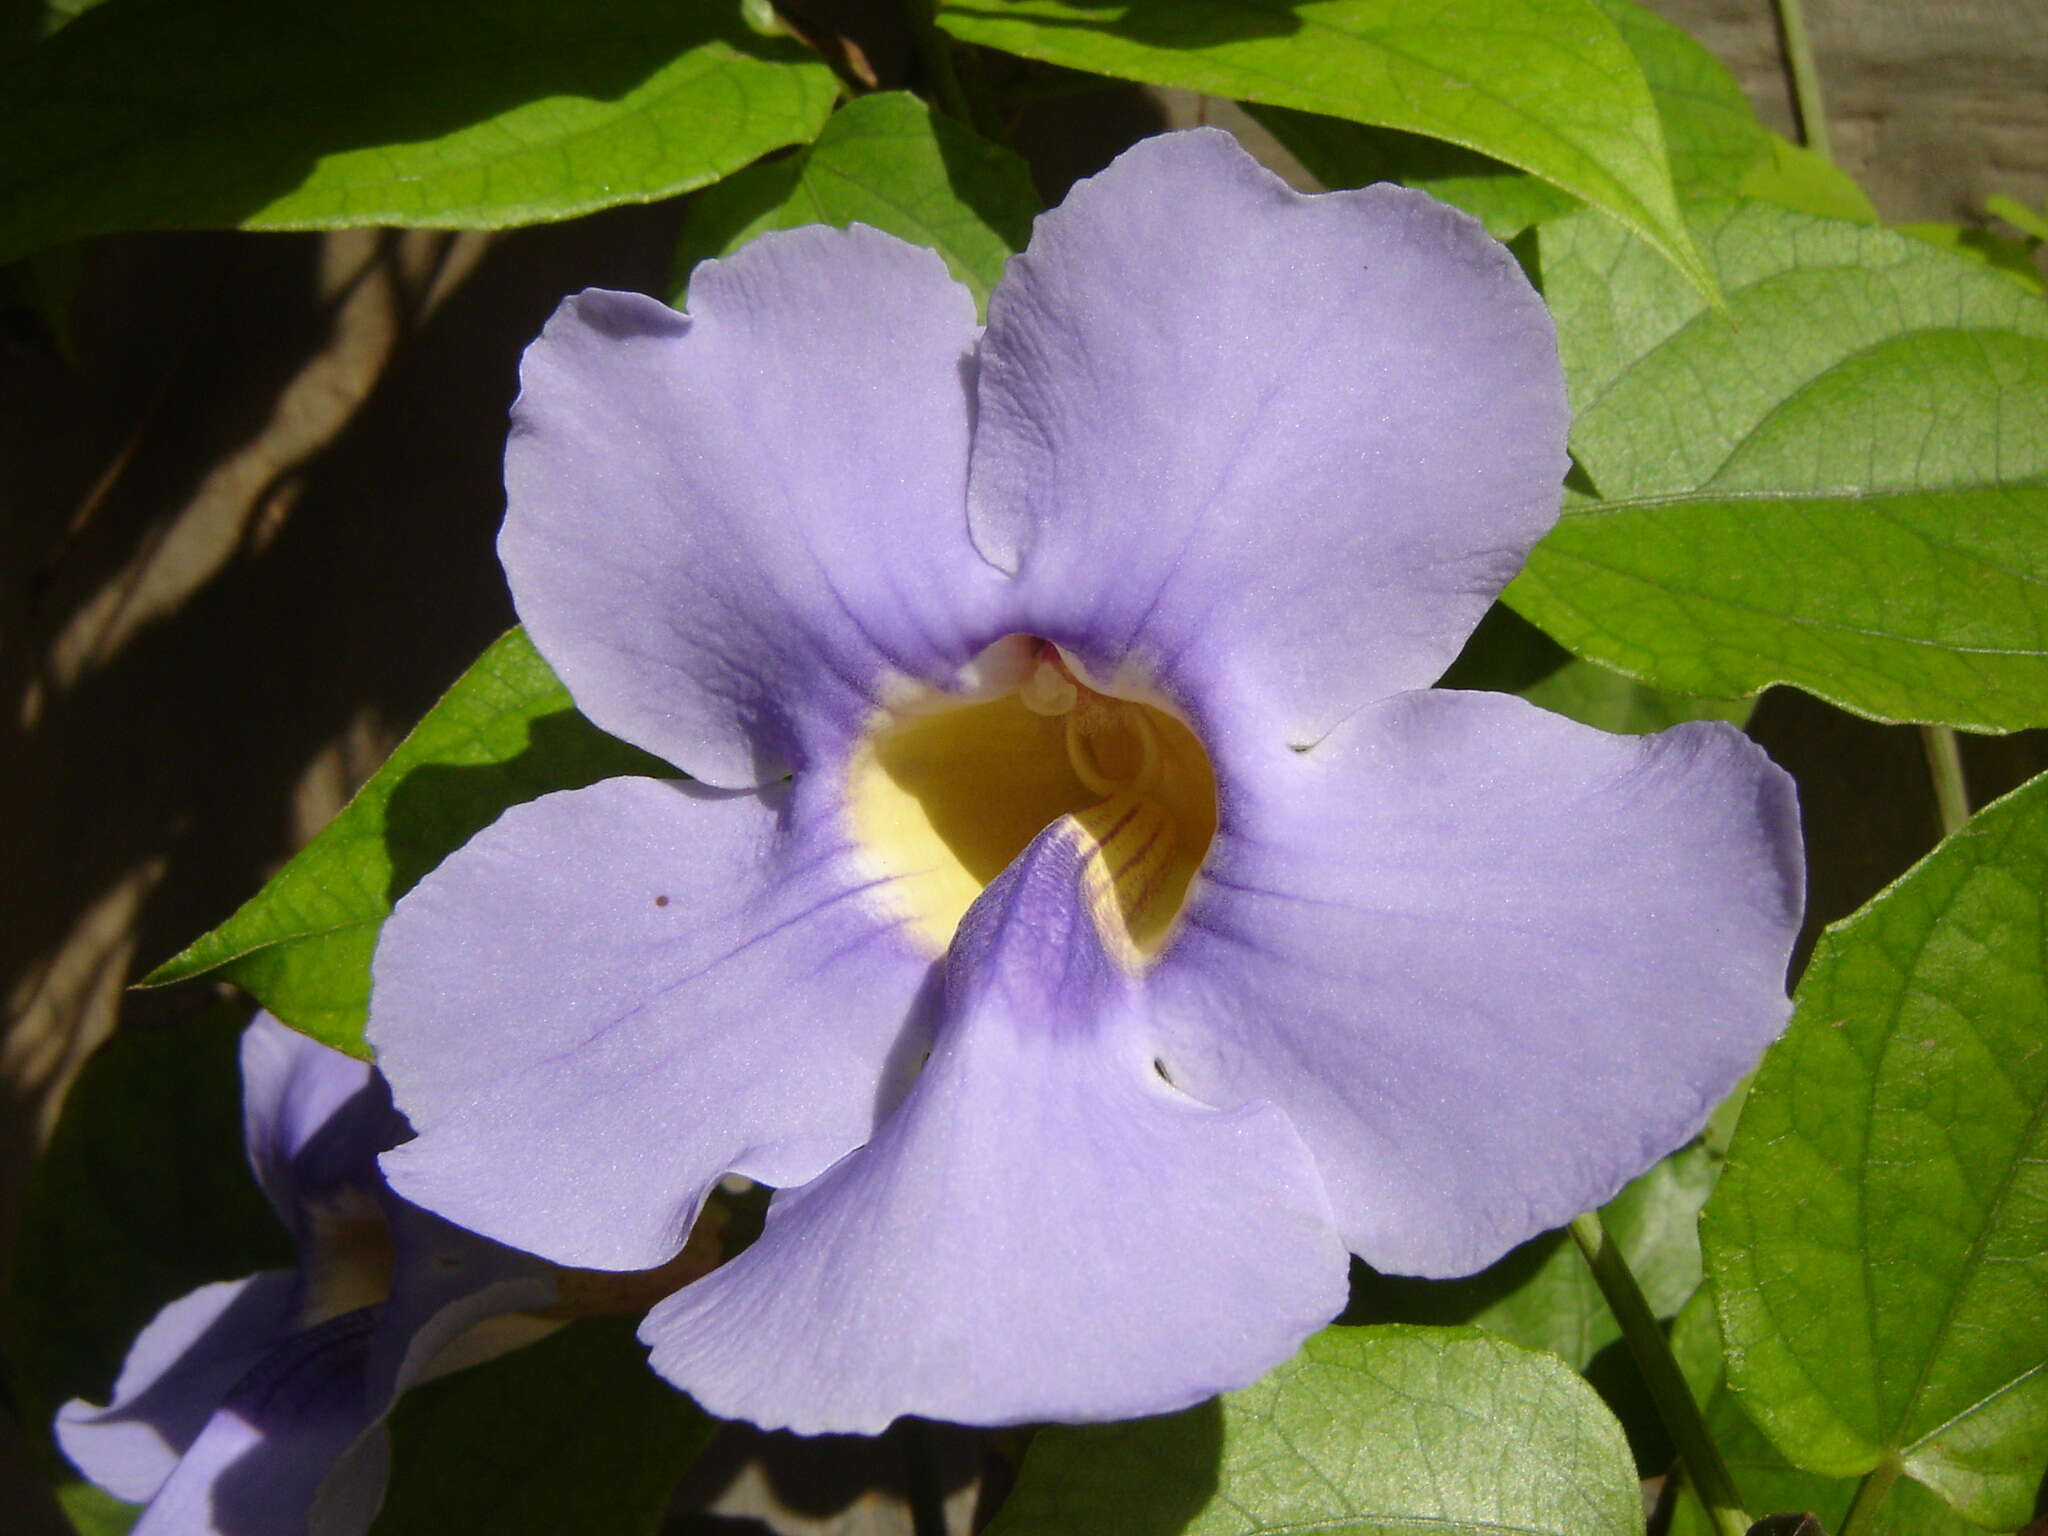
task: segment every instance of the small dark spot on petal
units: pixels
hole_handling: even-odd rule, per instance
[[[1153,1062],[1154,1070],[1161,1079],[1171,1085],[1173,1081],[1165,1066],[1162,1058],[1155,1058]]]
[[[670,903],[670,897],[664,894],[654,896],[654,905],[657,907],[667,907]]]

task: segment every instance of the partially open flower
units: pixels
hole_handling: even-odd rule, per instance
[[[259,1184],[298,1245],[298,1267],[203,1286],[166,1306],[135,1340],[107,1407],[74,1400],[59,1411],[55,1431],[65,1453],[90,1479],[121,1499],[149,1504],[134,1529],[141,1536],[352,1536],[367,1530],[383,1497],[389,1448],[381,1421],[405,1388],[542,1336],[559,1322],[530,1312],[559,1302],[547,1265],[462,1231],[391,1196],[376,1168],[376,1155],[407,1133],[371,1068],[258,1015],[241,1040],[246,1143]]]
[[[782,1188],[756,1245],[648,1315],[654,1365],[714,1411],[808,1431],[877,1429],[902,1412],[984,1423],[1158,1413],[1255,1379],[1343,1305],[1348,1250],[1395,1272],[1461,1274],[1600,1200],[1691,1135],[1788,1016],[1782,978],[1802,896],[1791,784],[1732,728],[1691,724],[1650,739],[1610,738],[1503,696],[1426,691],[1557,513],[1568,415],[1550,320],[1511,257],[1466,216],[1403,188],[1297,196],[1214,131],[1144,142],[1045,216],[991,299],[986,333],[936,256],[861,227],[773,234],[696,273],[688,317],[639,296],[591,291],[567,302],[526,357],[508,457],[504,564],[529,633],[593,721],[687,770],[694,784],[619,779],[512,809],[401,901],[376,955],[371,1038],[420,1137],[384,1159],[401,1192],[477,1230],[575,1265],[647,1267],[674,1253],[711,1185],[729,1169]]]

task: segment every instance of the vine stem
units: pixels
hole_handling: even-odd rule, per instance
[[[1832,159],[1830,139],[1824,102],[1804,18],[1802,0],[1776,0],[1776,7],[1786,53],[1789,73],[1804,144],[1825,158]]]
[[[1718,1536],[1744,1536],[1751,1524],[1733,1480],[1657,1320],[1620,1249],[1596,1210],[1577,1216],[1568,1227],[1621,1330],[1657,1410],[1678,1449],[1687,1474]]]
[[[1775,0],[1796,107],[1805,144],[1823,157],[1833,160],[1825,103],[1804,19],[1802,0]],[[1956,733],[1945,725],[1925,725],[1921,729],[1944,837],[1952,835],[1969,819],[1970,809]]]
[[[1902,1465],[1897,1458],[1888,1456],[1861,1480],[1840,1530],[1840,1536],[1865,1536],[1874,1521],[1877,1511],[1902,1469]]]
[[[1921,729],[1944,837],[1955,834],[1969,819],[1970,808],[1957,735],[1949,726],[1925,725]]]

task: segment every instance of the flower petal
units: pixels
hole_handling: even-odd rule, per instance
[[[736,787],[769,783],[802,758],[816,735],[850,734],[895,674],[940,683],[993,636],[983,613],[1003,585],[968,541],[963,508],[975,318],[973,302],[936,255],[873,230],[813,227],[761,237],[735,256],[697,269],[689,318],[646,296],[592,290],[566,301],[525,356],[506,463],[508,512],[499,545],[518,611],[538,647],[595,723],[710,782]]]
[[[66,1456],[92,1481],[127,1502],[150,1500],[237,1382],[294,1331],[299,1284],[294,1271],[269,1271],[242,1279],[205,1285],[165,1306],[133,1341],[108,1406],[98,1407],[74,1398],[56,1414],[55,1434]]]
[[[1551,320],[1513,260],[1474,220],[1420,193],[1386,185],[1307,198],[1289,189],[1220,131],[1200,130],[1143,141],[1045,215],[990,301],[968,503],[975,542],[1000,567],[1021,571],[1024,629],[1057,640],[1111,687],[1127,665],[1182,703],[1303,744],[1360,704],[1434,681],[1558,510],[1568,415]]]
[[[1173,1410],[1258,1378],[1343,1307],[1347,1265],[1318,1176],[1292,1127],[1269,1105],[1215,1111],[1180,1094],[1157,1076],[1134,985],[1111,964],[1081,903],[1077,827],[1065,819],[1040,836],[971,909],[948,961],[945,1018],[922,1076],[870,1144],[806,1187],[778,1195],[761,1238],[735,1260],[653,1309],[642,1328],[655,1368],[716,1413],[806,1432],[877,1431],[904,1412],[975,1424],[1120,1418]]]
[[[363,1371],[373,1319],[369,1310],[344,1315],[283,1341],[240,1381],[188,1449],[136,1525],[133,1536],[350,1536],[366,1527],[383,1497],[385,1458],[350,1454],[366,1434],[378,1434],[382,1408],[365,1400]]]
[[[1473,1272],[1518,1242],[1610,1197],[1624,1181],[1687,1140],[1786,1022],[1784,976],[1803,901],[1797,811],[1790,779],[1741,734],[1722,724],[1685,724],[1653,737],[1611,737],[1501,695],[1423,691],[1364,710],[1305,755],[1276,751],[1262,771],[1237,773],[1242,801],[1219,835],[1178,937],[1149,981],[1168,1071],[1196,1097],[1219,1104],[1267,1099],[1284,1109],[1317,1158],[1351,1248],[1380,1269],[1440,1277]]]
[[[258,1013],[244,1032],[240,1047],[246,1148],[258,1182],[285,1225],[305,1250],[310,1208],[348,1188],[368,1190],[378,1186],[376,1156],[407,1133],[391,1105],[388,1091],[368,1065],[293,1031],[267,1013]]]
[[[773,1183],[802,1182],[868,1137],[897,1051],[915,1052],[916,999],[932,968],[896,930],[901,920],[872,902],[873,879],[857,871],[826,806],[838,789],[823,774],[801,780],[786,811],[755,794],[728,795],[670,782],[621,778],[512,808],[399,902],[375,953],[369,1036],[418,1139],[385,1155],[383,1166],[398,1194],[482,1234],[570,1265],[651,1268],[678,1251],[709,1185],[730,1169]]]

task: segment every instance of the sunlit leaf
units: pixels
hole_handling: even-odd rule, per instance
[[[1986,211],[2017,228],[2032,239],[2048,242],[2048,212],[2036,211],[2003,194],[1995,194],[1986,199]]]
[[[1704,292],[1712,285],[1677,211],[1658,115],[1640,66],[1612,20],[1593,0],[1476,0],[1454,7],[1399,0],[1045,0],[952,0],[941,12],[941,25],[965,41],[1065,67],[1337,117],[1441,139],[1534,173],[1616,218],[1669,257]]]
[[[1023,160],[904,93],[878,93],[859,98],[834,115],[814,144],[789,157],[755,166],[692,199],[676,264],[676,300],[681,304],[691,267],[703,259],[724,255],[762,232],[813,223],[844,227],[858,221],[938,252],[983,308],[1009,256],[1028,240],[1032,218],[1041,206]]]
[[[1794,1465],[1840,1478],[1895,1462],[1970,1519],[1999,1530],[2026,1523],[2048,1464],[2048,975],[2048,776],[1985,809],[1885,893],[1825,935],[1799,988],[1796,1019],[1759,1072],[1702,1229],[1707,1263],[1719,1297],[1731,1385],[1748,1414]]]
[[[2035,295],[2044,293],[2044,283],[2030,246],[2023,242],[2006,239],[1987,230],[1940,222],[1894,224],[1898,232],[1982,262]]]
[[[1255,107],[1253,113],[1321,183],[1334,189],[1394,180],[1424,190],[1479,217],[1496,238],[1507,240],[1530,226],[1581,207],[1580,200],[1545,180],[1459,146],[1395,130],[1279,107]],[[1675,189],[1681,198],[1731,194],[1768,136],[1727,69],[1686,33],[1631,0],[1598,0],[1641,65],[1662,125]]]
[[[1636,1474],[1619,1427],[1585,1382],[1554,1356],[1530,1352],[1478,1330],[1393,1327],[1327,1329],[1258,1384],[1180,1414],[1113,1425],[1042,1430],[990,1536],[1244,1536],[1285,1531],[1490,1536],[1628,1536],[1644,1529]]]
[[[1768,134],[1762,152],[1742,177],[1735,190],[1740,196],[1776,204],[1815,216],[1867,223],[1878,223],[1878,213],[1861,186],[1823,155],[1774,133]]]
[[[2048,307],[1982,266],[1888,231],[1752,204],[1710,205],[1698,225],[1728,295],[1732,324],[1606,222],[1580,213],[1541,227],[1538,240],[1546,295],[1557,315],[1575,414],[1573,453],[1599,494],[1569,494],[1564,518],[1506,594],[1517,609],[1578,654],[1662,687],[1700,695],[1741,696],[1783,680],[1868,716],[2002,730],[2048,721],[2048,397]]]
[[[85,14],[0,76],[0,257],[114,229],[212,226],[293,229],[389,224],[485,228],[552,220],[619,203],[669,196],[714,181],[777,146],[808,140],[823,122],[837,91],[827,67],[792,41],[764,38],[743,23],[737,4],[668,4],[650,0],[594,8],[519,0],[478,7],[367,0],[337,6],[308,0],[123,0]]]
[[[1658,110],[1674,184],[1682,198],[1733,194],[1770,138],[1729,69],[1691,35],[1636,0],[1597,0],[1640,64]]]
[[[362,1034],[369,990],[369,963],[381,925],[398,896],[511,804],[623,774],[674,775],[673,769],[599,731],[584,720],[522,631],[514,630],[495,644],[463,675],[338,816],[231,918],[144,978],[149,986],[216,973],[248,989],[285,1022],[339,1049],[367,1057]]]

